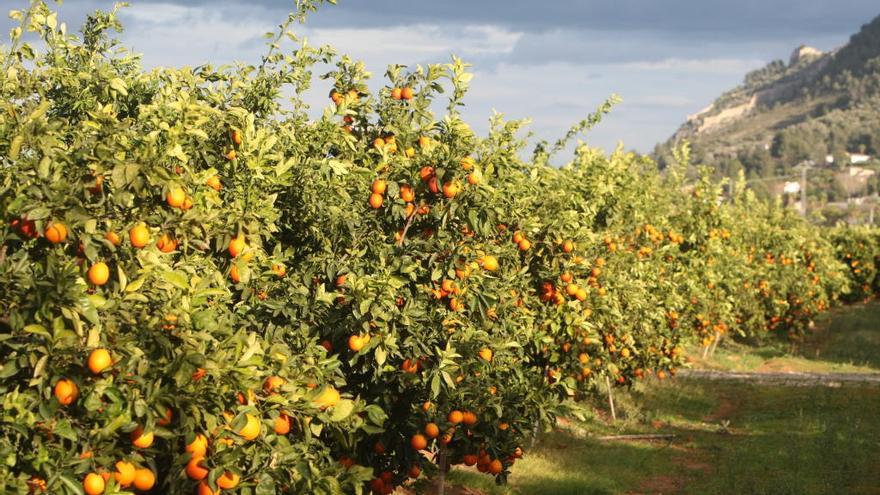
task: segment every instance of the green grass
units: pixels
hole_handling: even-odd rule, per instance
[[[620,417],[614,424],[603,420],[604,414],[593,414],[584,422],[565,422],[556,431],[543,435],[534,449],[526,451],[526,457],[515,465],[507,486],[495,486],[493,478],[469,469],[454,469],[448,477],[452,494],[521,495],[575,495],[633,493],[734,494],[880,494],[880,386],[849,385],[841,387],[792,387],[682,379],[672,381],[641,383],[631,391],[615,393]],[[795,350],[781,344],[752,348],[729,342],[719,349],[711,363],[695,363],[713,368],[750,371],[880,372],[880,303],[850,307],[830,314],[817,323],[820,329]],[[617,433],[656,433],[676,435],[672,441],[598,441],[597,436]],[[598,399],[591,411],[605,411],[605,403]]]
[[[815,372],[880,372],[880,303],[874,302],[868,304],[849,306],[821,315],[817,321],[817,329],[806,337],[804,342],[795,347],[779,342],[769,342],[759,348],[734,342],[730,339],[725,340],[712,357],[706,360],[700,359],[700,350],[696,348],[689,349],[689,355],[693,357],[693,367],[737,371],[792,371]]]
[[[746,384],[681,380],[649,384],[617,397],[626,417],[613,425],[592,422],[573,424],[543,436],[534,450],[516,464],[507,486],[495,486],[492,478],[469,469],[454,469],[448,478],[451,485],[465,486],[488,495],[568,495],[641,493],[730,494],[880,494],[880,387],[849,387],[837,388],[757,386]],[[649,442],[599,441],[587,435],[607,433],[610,428],[623,433],[669,433],[677,435],[672,441]]]

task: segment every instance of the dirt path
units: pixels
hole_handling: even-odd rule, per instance
[[[850,384],[880,386],[880,373],[818,373],[796,372],[743,372],[704,370],[695,370],[682,370],[677,373],[677,377],[710,380],[716,380],[739,381],[767,385],[808,386],[817,386],[838,387]]]

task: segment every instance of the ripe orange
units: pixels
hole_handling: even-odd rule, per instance
[[[477,172],[474,172],[467,175],[467,180],[469,184],[474,186],[478,185],[482,182],[482,178],[481,174]]]
[[[231,138],[233,142],[236,146],[240,146],[242,143],[242,137],[239,131],[235,130],[233,130],[231,134]]]
[[[527,239],[522,239],[518,244],[518,249],[521,251],[526,251],[530,249],[532,245],[531,241]]]
[[[240,234],[231,239],[228,245],[228,251],[231,257],[235,258],[245,249],[246,245],[246,240],[244,234]]]
[[[136,248],[143,248],[149,243],[150,239],[150,233],[148,228],[143,224],[139,224],[129,230],[129,236],[131,244]]]
[[[201,434],[197,434],[193,441],[188,444],[185,448],[185,452],[192,454],[193,458],[205,457],[207,451],[208,445],[208,441],[206,437]]]
[[[102,192],[104,179],[103,175],[96,175],[94,185],[88,189],[90,193],[94,194],[98,194]]]
[[[279,388],[284,385],[285,381],[284,379],[278,376],[268,376],[264,382],[263,387],[264,391],[268,393],[273,393]]]
[[[135,489],[142,491],[147,491],[152,489],[155,484],[155,474],[150,469],[144,468],[138,468],[135,472],[135,476],[133,482]]]
[[[435,194],[439,193],[440,191],[440,187],[439,182],[436,176],[433,176],[429,178],[427,182],[429,191]]]
[[[363,336],[357,335],[353,335],[349,337],[348,344],[349,348],[354,352],[359,352],[370,340],[370,334],[364,334]]]
[[[487,348],[482,348],[479,352],[479,357],[486,361],[491,361],[493,356],[493,352],[491,349]]]
[[[474,159],[471,157],[464,157],[466,158],[461,159],[459,164],[464,170],[469,171],[473,169],[476,163]]]
[[[286,269],[285,265],[279,263],[277,264],[273,264],[272,269],[273,272],[279,277],[283,277],[286,273]]]
[[[401,184],[399,188],[399,194],[401,199],[406,202],[414,202],[415,196],[413,189],[410,185],[406,184]]]
[[[105,285],[109,279],[109,268],[105,262],[98,262],[91,266],[88,271],[87,276],[90,283],[97,286]]]
[[[424,450],[427,446],[427,440],[424,435],[418,434],[414,434],[411,438],[410,444],[413,449],[417,450]]]
[[[468,426],[473,426],[479,421],[475,413],[469,411],[465,411],[462,415],[462,423]]]
[[[395,100],[400,100],[402,95],[402,91],[401,88],[394,87],[391,92],[391,97]]]
[[[105,349],[95,349],[90,354],[88,360],[88,366],[92,373],[97,375],[112,365],[112,359],[110,353]]]
[[[237,474],[230,471],[225,471],[224,474],[217,478],[216,483],[219,488],[224,489],[231,489],[236,487],[239,483],[240,479],[240,475]]]
[[[383,203],[384,199],[381,194],[372,193],[369,198],[369,203],[372,208],[377,209],[381,207]]]
[[[448,414],[447,420],[454,425],[456,425],[462,422],[463,420],[463,413],[457,410],[454,410]]]
[[[116,470],[114,474],[114,477],[118,484],[123,487],[127,487],[133,483],[136,475],[136,468],[132,463],[125,461],[118,461],[115,465]]]
[[[501,461],[497,459],[490,461],[488,468],[488,472],[493,475],[497,475],[503,472],[503,466]]]
[[[401,99],[406,100],[410,100],[414,97],[413,89],[409,87],[406,87],[401,89]]]
[[[199,457],[194,456],[187,464],[185,470],[186,473],[189,478],[196,481],[202,480],[207,477],[209,470],[204,465],[204,458],[199,456]]]
[[[241,277],[237,265],[232,265],[231,269],[230,270],[230,278],[234,281],[232,282],[238,283],[241,281]]]
[[[381,179],[375,179],[371,186],[371,193],[376,194],[382,195],[386,192],[387,186],[386,181]]]
[[[447,199],[451,199],[455,197],[460,191],[461,187],[457,182],[453,181],[448,182],[444,183],[442,188],[443,194]]]
[[[575,296],[578,301],[586,301],[588,294],[585,288],[579,288]]]
[[[154,440],[154,436],[153,432],[144,432],[142,427],[138,426],[131,434],[132,444],[136,447],[144,449],[148,448],[152,445]]]
[[[174,251],[178,246],[178,242],[172,238],[167,234],[163,234],[160,238],[156,243],[157,248],[164,253],[170,253]]]
[[[68,231],[66,227],[63,223],[59,222],[55,222],[50,224],[49,224],[45,230],[44,235],[49,242],[53,244],[57,244],[66,240],[68,236]]]
[[[174,208],[179,208],[183,205],[186,198],[186,192],[182,188],[176,187],[172,187],[168,192],[166,196],[166,200],[168,205]]]
[[[273,428],[275,433],[280,435],[284,435],[288,434],[291,428],[291,420],[289,416],[283,413],[282,413],[275,419]]]
[[[170,408],[165,408],[165,412],[162,418],[158,419],[157,424],[160,426],[167,426],[172,422],[173,418],[173,410]]]
[[[221,495],[221,490],[218,488],[216,491],[211,489],[209,484],[205,481],[201,481],[198,486],[196,493],[198,495]]]
[[[518,244],[523,240],[525,239],[524,235],[519,231],[517,231],[513,234],[512,238],[512,242],[516,244]]]
[[[119,235],[112,231],[108,231],[105,235],[105,239],[115,246],[119,246],[121,244],[121,240],[119,236]]]
[[[237,155],[236,151],[234,149],[230,149],[226,154],[225,156],[227,160],[232,161],[236,159]]]
[[[78,396],[78,387],[71,379],[61,379],[56,384],[54,390],[54,394],[59,403],[64,406],[69,405],[75,401]]]
[[[484,269],[488,271],[496,271],[499,266],[498,259],[490,255],[486,255],[481,257],[478,261],[479,265]]]
[[[467,466],[472,466],[476,464],[478,460],[478,459],[477,455],[473,454],[466,454],[462,457],[463,463]]]
[[[571,240],[565,240],[562,244],[562,248],[563,252],[567,253],[571,253],[574,249],[575,245],[574,244]]]
[[[84,490],[87,495],[100,495],[104,493],[105,487],[105,481],[102,476],[93,472],[86,475],[82,482]]]
[[[408,476],[411,478],[415,479],[419,477],[421,473],[421,469],[420,466],[414,464],[408,471]]]
[[[431,178],[435,177],[435,172],[433,167],[429,166],[425,166],[420,169],[419,174],[420,177],[423,182],[428,182]]]
[[[205,184],[216,191],[220,191],[222,188],[222,184],[219,177],[215,175],[208,178]]]
[[[577,285],[572,283],[569,283],[566,287],[566,293],[570,296],[574,298],[580,289],[581,288]]]
[[[456,298],[451,298],[449,301],[449,309],[454,312],[458,312],[459,310],[463,309],[464,305]]]
[[[440,433],[439,426],[434,423],[429,423],[425,426],[424,431],[428,438],[437,438]]]
[[[321,409],[325,409],[336,405],[339,401],[341,397],[338,391],[334,388],[327,385],[313,402],[315,405]]]
[[[261,423],[258,418],[248,413],[245,415],[246,419],[246,423],[237,432],[240,436],[249,441],[256,439],[261,434]]]
[[[211,490],[211,485],[209,485],[207,481],[202,481],[199,486],[196,490],[196,495],[220,495],[221,493],[220,489],[215,490]]]

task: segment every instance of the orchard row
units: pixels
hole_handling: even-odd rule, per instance
[[[577,132],[598,123],[605,106],[553,146],[541,142],[531,160],[524,160],[523,122],[494,117],[488,136],[478,137],[458,115],[471,76],[460,61],[407,71],[389,67],[387,87],[372,95],[363,66],[326,48],[273,49],[259,67],[142,70],[136,57],[119,49],[110,32],[119,27],[115,13],[95,14],[85,25],[82,41],[68,34],[46,6],[37,1],[16,16],[42,40],[38,50],[16,38],[1,51],[0,102],[0,378],[0,493],[195,493],[200,494],[383,493],[454,464],[469,465],[503,482],[537,429],[551,425],[563,406],[611,383],[624,387],[647,377],[666,378],[684,364],[687,344],[714,345],[726,335],[749,340],[803,337],[815,315],[841,300],[862,300],[877,291],[878,236],[870,230],[823,232],[780,206],[759,201],[739,184],[717,184],[705,168],[693,177],[684,147],[677,165],[660,173],[650,159],[619,150],[608,155],[579,143],[567,165],[549,163]],[[309,119],[302,100],[318,64],[330,64],[331,97],[321,119]],[[447,111],[436,117],[445,93]]]

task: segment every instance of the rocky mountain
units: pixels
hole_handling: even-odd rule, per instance
[[[667,142],[657,146],[655,153],[662,166],[668,158],[671,147],[684,140],[691,141],[697,161],[713,165],[726,175],[743,168],[748,175],[757,177],[785,173],[796,163],[808,159],[825,162],[828,155],[843,157],[848,153],[877,155],[880,150],[880,15],[855,33],[846,45],[826,53],[805,45],[795,49],[788,61],[776,60],[757,70],[748,73],[741,85],[723,94],[705,109],[691,116]]]

